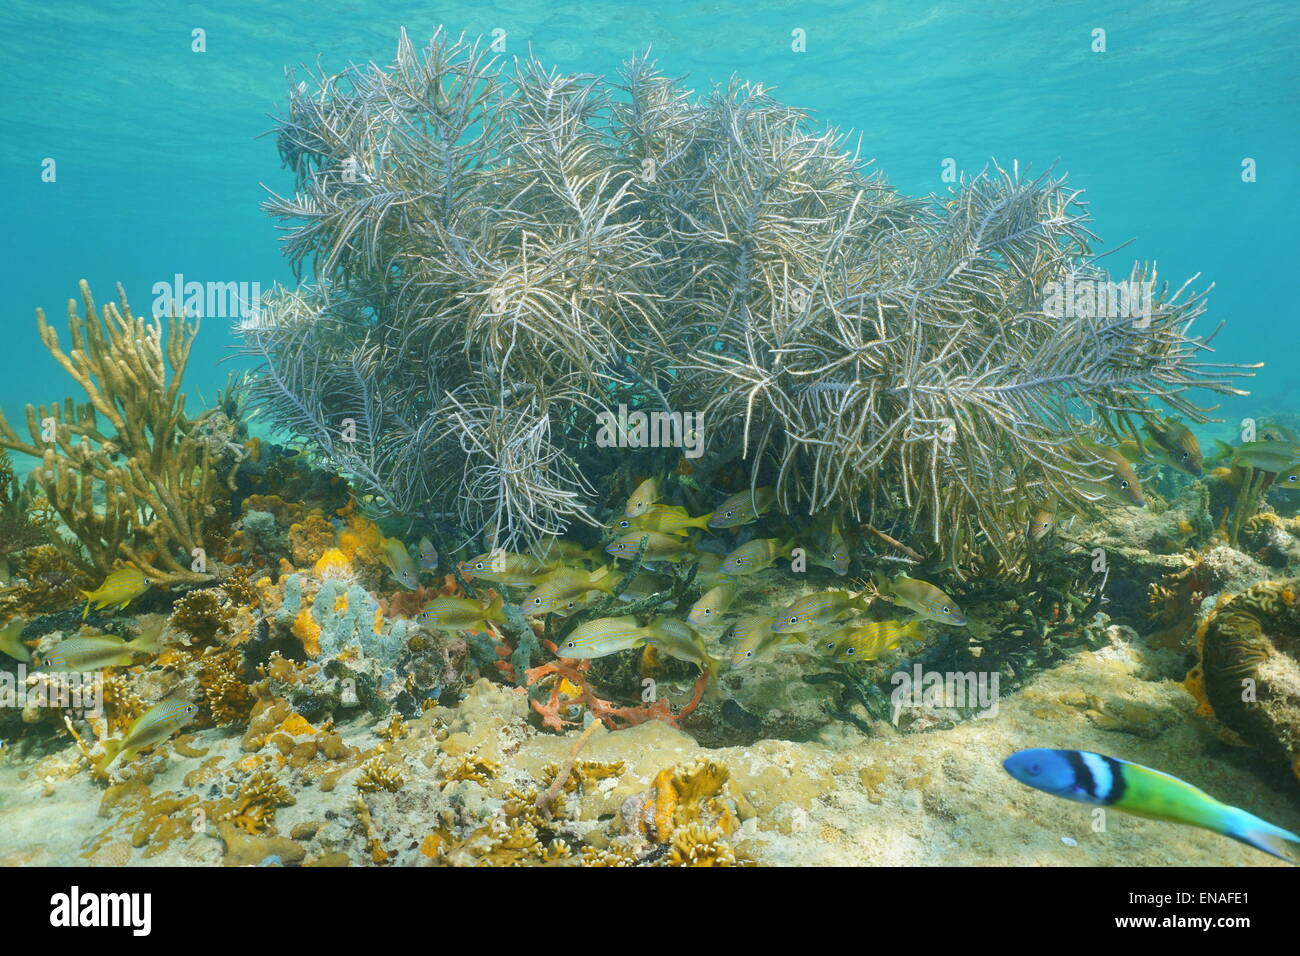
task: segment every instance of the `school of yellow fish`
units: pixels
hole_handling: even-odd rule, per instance
[[[804,536],[746,537],[739,530],[774,510],[777,495],[769,486],[738,492],[707,514],[691,515],[685,507],[662,503],[660,479],[648,478],[638,486],[608,530],[607,564],[598,552],[553,536],[523,554],[498,550],[456,564],[465,580],[487,582],[505,590],[526,619],[551,614],[563,619],[609,594],[631,603],[671,589],[673,582],[661,565],[695,564],[695,583],[705,589],[683,619],[655,612],[645,623],[630,615],[588,619],[562,636],[555,652],[562,658],[593,659],[648,645],[667,656],[694,664],[715,680],[724,667],[745,668],[798,645],[835,663],[874,660],[922,637],[921,621],[964,627],[965,615],[952,598],[930,582],[902,575],[878,575],[860,591],[830,588],[805,594],[774,615],[731,613],[744,577],[785,562],[821,565],[842,576],[849,570],[851,548],[835,519],[810,523]],[[1144,425],[1145,436],[1108,444],[1079,440],[1073,447],[1085,491],[1126,506],[1146,504],[1136,466],[1168,466],[1198,478],[1205,473],[1206,460],[1193,433],[1179,422],[1154,417]],[[160,651],[156,631],[127,640],[109,634],[82,634],[64,639],[35,662],[21,635],[24,622],[16,618],[0,630],[0,652],[49,672],[93,671],[130,665]],[[1235,447],[1220,442],[1211,476],[1235,485],[1259,473],[1279,487],[1300,488],[1300,440],[1286,428],[1273,426]],[[495,591],[486,602],[469,597],[441,596],[425,605],[416,617],[422,624],[444,630],[489,632],[507,622],[506,599]],[[120,740],[110,741],[103,769],[169,738],[195,716],[196,706],[184,700],[164,700],[142,715]],[[396,582],[411,591],[420,587],[420,575],[439,568],[439,554],[427,538],[420,539],[416,557],[400,539],[381,537],[377,556]],[[111,572],[97,589],[85,593],[84,621],[92,608],[124,608],[152,587],[139,570],[127,565]],[[1031,506],[1025,538],[1037,543],[1057,525],[1059,505],[1045,500]],[[854,618],[873,609],[878,601],[912,613],[907,619]],[[630,581],[617,562],[639,560],[639,570]],[[709,649],[710,639],[729,649],[718,657]]]

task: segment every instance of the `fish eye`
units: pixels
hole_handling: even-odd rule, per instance
[[[1294,475],[1295,474],[1288,476],[1287,480],[1292,482],[1296,482],[1300,477],[1300,476]]]
[[[619,528],[626,528],[630,527],[630,521],[626,519],[619,521]]]
[[[1036,776],[1040,774],[1042,769],[1040,764],[1035,762],[1030,764],[1026,769],[1027,773],[1032,776]]]
[[[847,650],[847,656],[851,656],[855,654],[856,649],[850,646]]]
[[[945,606],[944,606],[940,609],[945,613],[949,613],[949,607]]]
[[[485,566],[483,562],[478,562],[475,566],[475,570],[482,570]]]
[[[1122,489],[1126,489],[1130,486],[1128,480],[1124,479],[1120,481],[1120,486]]]

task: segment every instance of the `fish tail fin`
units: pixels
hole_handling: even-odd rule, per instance
[[[1272,824],[1243,810],[1234,807],[1225,823],[1224,834],[1232,838],[1292,864],[1300,865],[1300,836]]]
[[[122,741],[118,739],[110,739],[105,742],[105,754],[100,760],[97,768],[99,772],[105,773],[122,757],[124,750]]]
[[[156,654],[162,650],[159,638],[159,630],[142,634],[127,643],[125,647],[134,652]]]
[[[93,599],[91,593],[83,590],[80,593],[84,595],[87,599],[81,620],[84,622],[87,618],[91,605]]]
[[[920,618],[914,617],[903,624],[899,632],[899,638],[919,641],[923,639]]]
[[[485,619],[490,621],[499,622],[504,620],[504,602],[502,596],[498,593],[494,593],[484,615]]]

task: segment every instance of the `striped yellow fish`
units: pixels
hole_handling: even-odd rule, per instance
[[[610,572],[610,568],[606,567],[593,572],[564,568],[560,568],[545,575],[534,589],[519,604],[524,615],[539,615],[558,611],[571,612],[584,603],[578,600],[591,591],[611,592],[621,580],[622,575]]]
[[[112,572],[96,590],[88,592],[83,590],[81,593],[88,599],[82,619],[86,618],[92,605],[98,610],[106,607],[125,608],[131,601],[145,593],[151,585],[145,575],[134,567],[126,566]]]
[[[782,542],[775,538],[753,539],[739,546],[729,553],[723,561],[720,570],[726,574],[736,576],[752,574],[770,567],[778,557],[788,557],[791,553],[791,541]]]
[[[488,622],[504,623],[503,600],[500,595],[494,595],[486,608],[475,599],[445,596],[434,599],[416,616],[420,623],[432,627],[447,630],[469,630],[486,631]]]
[[[772,628],[774,633],[801,633],[837,620],[866,607],[868,602],[863,595],[856,595],[846,591],[828,590],[802,596],[778,613]]]
[[[657,478],[648,478],[637,487],[627,501],[625,509],[625,517],[635,518],[647,513],[651,506],[659,500],[660,495]]]
[[[122,739],[106,741],[106,752],[99,769],[106,772],[120,759],[129,760],[142,750],[156,745],[167,739],[194,719],[199,711],[195,704],[182,700],[168,700],[160,703],[151,708],[134,721]]]
[[[922,618],[956,626],[964,626],[967,620],[955,601],[937,587],[924,581],[900,575],[892,580],[877,576],[877,588],[880,596],[890,602],[910,609]]]
[[[615,522],[612,531],[655,531],[663,533],[684,536],[692,529],[707,529],[712,513],[692,517],[684,507],[661,504],[655,504],[639,517],[630,518],[624,517]]]
[[[560,643],[557,649],[557,655],[564,658],[581,659],[599,658],[631,648],[642,646],[653,633],[649,627],[639,626],[634,616],[602,618],[582,623]]]
[[[818,651],[838,663],[856,660],[874,660],[882,654],[897,648],[902,639],[921,639],[920,621],[914,619],[905,623],[893,620],[877,621],[842,628],[817,640]]]
[[[69,638],[60,642],[43,657],[41,669],[53,672],[97,671],[109,667],[126,667],[132,663],[136,654],[158,653],[157,632],[151,632],[129,641],[113,635],[99,635]]]
[[[776,497],[774,488],[767,486],[752,490],[745,490],[729,497],[716,509],[708,523],[711,528],[723,528],[738,527],[756,520],[774,506]]]
[[[608,546],[605,550],[616,557],[628,560],[634,559],[640,550],[642,541],[646,541],[643,560],[647,562],[667,561],[678,562],[692,559],[695,550],[685,538],[652,531],[632,531],[622,536]]]
[[[736,588],[731,585],[718,585],[707,592],[693,605],[687,617],[688,622],[697,627],[717,624],[736,596]]]

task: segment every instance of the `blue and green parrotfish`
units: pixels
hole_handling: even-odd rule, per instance
[[[1005,760],[1003,766],[1015,779],[1026,785],[1075,802],[1110,807],[1143,817],[1186,824],[1219,833],[1292,863],[1300,864],[1300,837],[1243,810],[1220,802],[1189,783],[1163,772],[1096,753],[1072,750],[1031,749],[1017,752]]]

